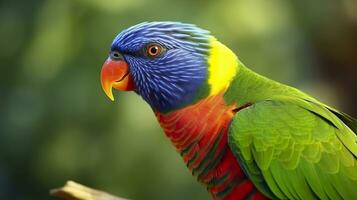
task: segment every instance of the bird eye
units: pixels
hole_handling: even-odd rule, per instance
[[[162,53],[163,49],[159,44],[150,44],[149,46],[148,44],[148,48],[147,46],[146,52],[148,56],[154,58],[152,57],[156,57],[158,56]]]
[[[123,56],[117,51],[114,51],[110,52],[110,58],[113,60],[122,60],[123,58]]]

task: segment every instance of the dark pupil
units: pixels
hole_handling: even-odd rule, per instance
[[[150,50],[151,54],[155,55],[155,53],[156,55],[158,51],[158,47],[154,46],[156,47],[152,47]]]

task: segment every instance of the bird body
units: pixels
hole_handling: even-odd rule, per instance
[[[328,106],[294,88],[269,79],[257,74],[243,65],[232,51],[209,34],[209,32],[192,25],[173,22],[153,22],[139,24],[120,33],[112,44],[111,54],[103,67],[101,76],[103,89],[109,97],[114,99],[110,89],[132,90],[139,94],[152,108],[163,130],[181,155],[189,170],[212,193],[213,199],[357,199],[357,135],[357,121],[351,117]]]

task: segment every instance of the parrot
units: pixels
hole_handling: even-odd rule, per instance
[[[349,115],[325,104],[298,89],[270,79],[251,70],[242,63],[236,54],[212,35],[210,31],[189,23],[166,21],[141,22],[124,30],[115,37],[110,47],[109,54],[100,71],[100,83],[107,97],[114,102],[113,89],[121,91],[132,91],[142,97],[151,108],[164,133],[181,156],[188,169],[216,200],[263,199],[357,199],[357,120]]]

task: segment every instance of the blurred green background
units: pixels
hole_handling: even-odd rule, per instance
[[[39,0],[26,1],[13,0],[0,3],[0,184],[0,199],[50,199],[48,192],[50,188],[58,187],[69,179],[131,199],[210,199],[205,190],[191,175],[159,127],[151,110],[141,98],[132,93],[115,93],[116,101],[111,103],[102,91],[99,81],[100,68],[108,53],[111,42],[115,35],[125,28],[143,21],[170,20],[194,23],[211,31],[221,41],[234,50],[245,64],[254,70],[271,78],[297,87],[315,96],[329,104],[356,117],[357,109],[357,1],[353,0],[275,0],[199,1],[183,0],[179,1],[149,0]]]

